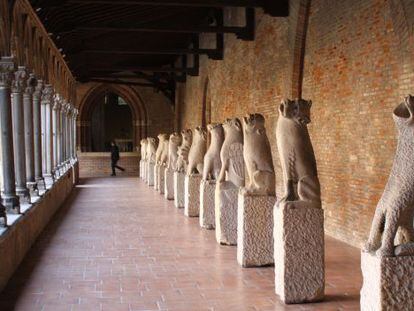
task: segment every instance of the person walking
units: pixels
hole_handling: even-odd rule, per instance
[[[125,169],[117,165],[118,160],[119,162],[120,157],[119,153],[119,149],[114,140],[111,143],[111,164],[112,172],[111,176],[116,176],[115,168],[116,168],[122,171],[125,171]]]

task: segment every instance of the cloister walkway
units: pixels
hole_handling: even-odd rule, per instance
[[[108,178],[85,179],[75,190],[65,205],[57,214],[33,247],[6,289],[0,296],[0,310],[54,310],[117,310],[227,310],[359,310],[359,291],[361,284],[359,250],[327,237],[326,276],[326,302],[316,304],[284,306],[274,294],[273,268],[241,268],[236,262],[236,247],[219,246],[215,240],[214,231],[200,230],[197,218],[188,218],[160,195],[137,178]]]

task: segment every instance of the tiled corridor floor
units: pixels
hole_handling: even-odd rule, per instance
[[[361,286],[359,251],[327,237],[326,278],[326,301],[316,304],[284,306],[274,294],[273,267],[241,269],[236,262],[236,247],[219,246],[215,240],[214,231],[200,230],[197,218],[188,218],[160,195],[137,178],[98,178],[86,180],[76,188],[68,202],[58,213],[33,247],[6,289],[0,296],[0,310],[56,311],[63,310],[189,310],[359,310],[359,290]]]

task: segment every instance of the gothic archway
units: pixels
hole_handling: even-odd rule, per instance
[[[147,114],[144,103],[136,90],[128,86],[108,84],[98,84],[90,89],[85,95],[81,101],[79,106],[78,133],[78,140],[77,144],[81,151],[86,152],[92,151],[92,119],[96,104],[104,94],[111,93],[118,95],[121,98],[127,103],[130,109],[132,117],[132,136],[133,150],[135,150],[142,138],[147,136]]]

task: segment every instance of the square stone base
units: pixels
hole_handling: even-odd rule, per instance
[[[165,166],[161,165],[159,170],[158,181],[158,190],[163,196],[164,192],[164,188],[165,180],[164,182],[165,176]]]
[[[216,182],[215,180],[202,180],[200,184],[200,211],[199,220],[201,228],[210,229],[215,229],[215,201],[214,203]]]
[[[216,184],[215,195],[215,215],[216,237],[217,242],[221,244],[230,245],[237,245],[237,205],[238,193],[239,189],[230,182],[225,182]]]
[[[148,163],[147,168],[147,185],[150,186],[154,186],[154,166],[156,166],[152,163]]]
[[[164,171],[164,197],[168,200],[174,200],[174,171],[170,169],[166,168]]]
[[[185,173],[181,172],[174,172],[174,203],[175,207],[180,208],[184,208],[185,201],[184,199],[184,195]]]
[[[375,254],[361,252],[361,266],[363,277],[363,285],[361,291],[360,306],[362,311],[399,310],[414,310],[414,256],[403,256],[379,258]]]
[[[200,201],[200,185],[202,177],[200,174],[195,174],[190,176],[185,176],[185,203],[184,214],[189,217],[199,217]]]
[[[141,160],[139,162],[139,175],[140,179],[143,179],[143,170],[144,162],[145,161]]]
[[[276,200],[276,196],[245,196],[238,194],[238,222],[237,237],[237,260],[240,265],[244,267],[249,267],[270,265],[274,263],[273,242],[273,210]]]
[[[322,209],[310,208],[305,207],[292,209],[283,204],[276,204],[274,210],[274,253],[275,275],[275,290],[283,302],[288,303],[302,303],[319,301],[323,299],[324,295],[324,214]]]
[[[159,189],[160,173],[160,166],[159,164],[155,164],[154,167],[154,189],[158,191]]]

